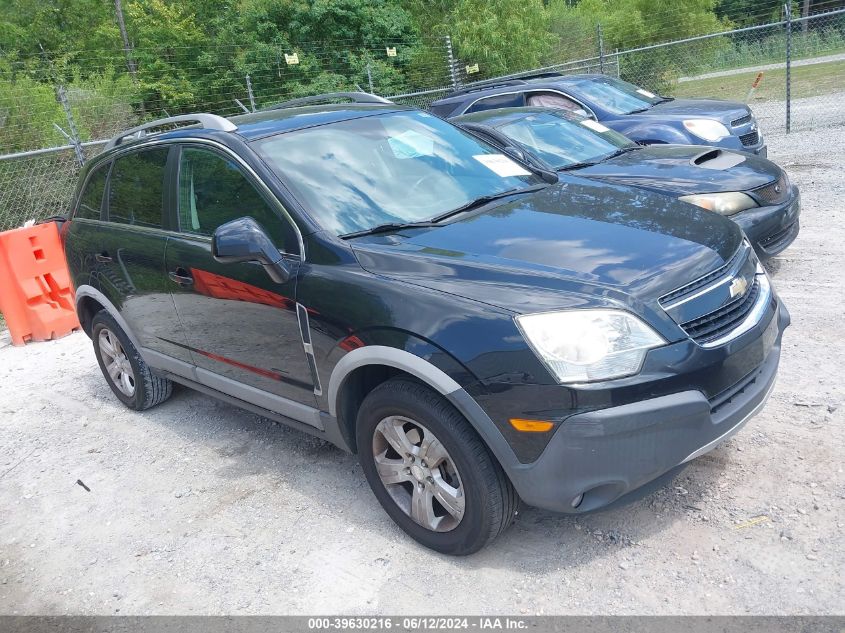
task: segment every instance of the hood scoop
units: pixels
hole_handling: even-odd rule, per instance
[[[703,168],[722,171],[733,167],[740,164],[745,161],[745,157],[737,153],[731,152],[726,152],[723,150],[714,148],[705,151],[692,158],[690,162],[692,165]]]

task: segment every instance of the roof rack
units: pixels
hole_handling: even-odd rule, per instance
[[[108,141],[104,149],[107,150],[117,146],[125,139],[131,136],[141,139],[147,136],[148,131],[164,126],[179,123],[187,123],[198,124],[199,128],[229,132],[237,131],[237,126],[227,119],[218,115],[205,113],[180,115],[155,120],[122,132]]]
[[[311,104],[323,102],[336,99],[346,99],[356,103],[381,104],[390,104],[394,103],[380,96],[363,92],[337,92],[333,93],[327,93],[289,100],[262,109],[262,111],[266,111]]]

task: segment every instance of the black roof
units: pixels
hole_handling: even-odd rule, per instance
[[[558,73],[539,73],[532,75],[528,75],[507,79],[497,79],[471,84],[449,94],[436,102],[451,101],[457,101],[466,96],[488,91],[492,94],[499,92],[506,92],[516,86],[540,87],[544,86],[553,87],[563,84],[571,85],[591,80],[606,78],[603,74],[583,74],[565,75]]]
[[[343,104],[328,104],[274,109],[231,117],[229,118],[238,128],[236,133],[248,140],[279,133],[377,114],[395,111],[413,110],[413,108],[396,104],[367,104],[345,103]]]

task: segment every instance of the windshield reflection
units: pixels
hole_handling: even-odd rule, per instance
[[[660,97],[646,90],[624,81],[617,79],[606,77],[601,79],[579,82],[578,87],[579,92],[593,100],[609,112],[616,114],[627,114],[648,109],[662,101]]]
[[[500,131],[554,168],[559,169],[579,163],[599,161],[624,148],[632,148],[638,146],[622,135],[590,119],[555,112],[533,114],[499,126]]]
[[[368,116],[276,135],[253,142],[253,146],[324,228],[338,235],[363,231],[382,224],[424,221],[466,204],[478,198],[541,183],[540,179],[490,146],[426,112],[403,111]]]

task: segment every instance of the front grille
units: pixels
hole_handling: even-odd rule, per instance
[[[743,146],[749,146],[756,145],[759,140],[759,134],[757,130],[755,130],[741,135],[740,134],[739,138]]]
[[[778,204],[787,201],[789,194],[789,186],[785,174],[782,174],[777,181],[768,184],[750,191],[762,206]]]
[[[661,304],[665,306],[693,294],[699,289],[704,287],[710,283],[723,276],[729,270],[733,268],[739,258],[746,253],[749,248],[744,241],[742,245],[727,262],[717,269],[694,281],[663,296],[659,300]]]
[[[760,281],[755,277],[752,286],[743,296],[710,313],[681,324],[682,329],[696,342],[703,345],[717,339],[738,327],[753,309],[760,292]]]
[[[750,113],[737,119],[731,121],[731,127],[737,127],[749,123],[752,119],[752,115]]]

